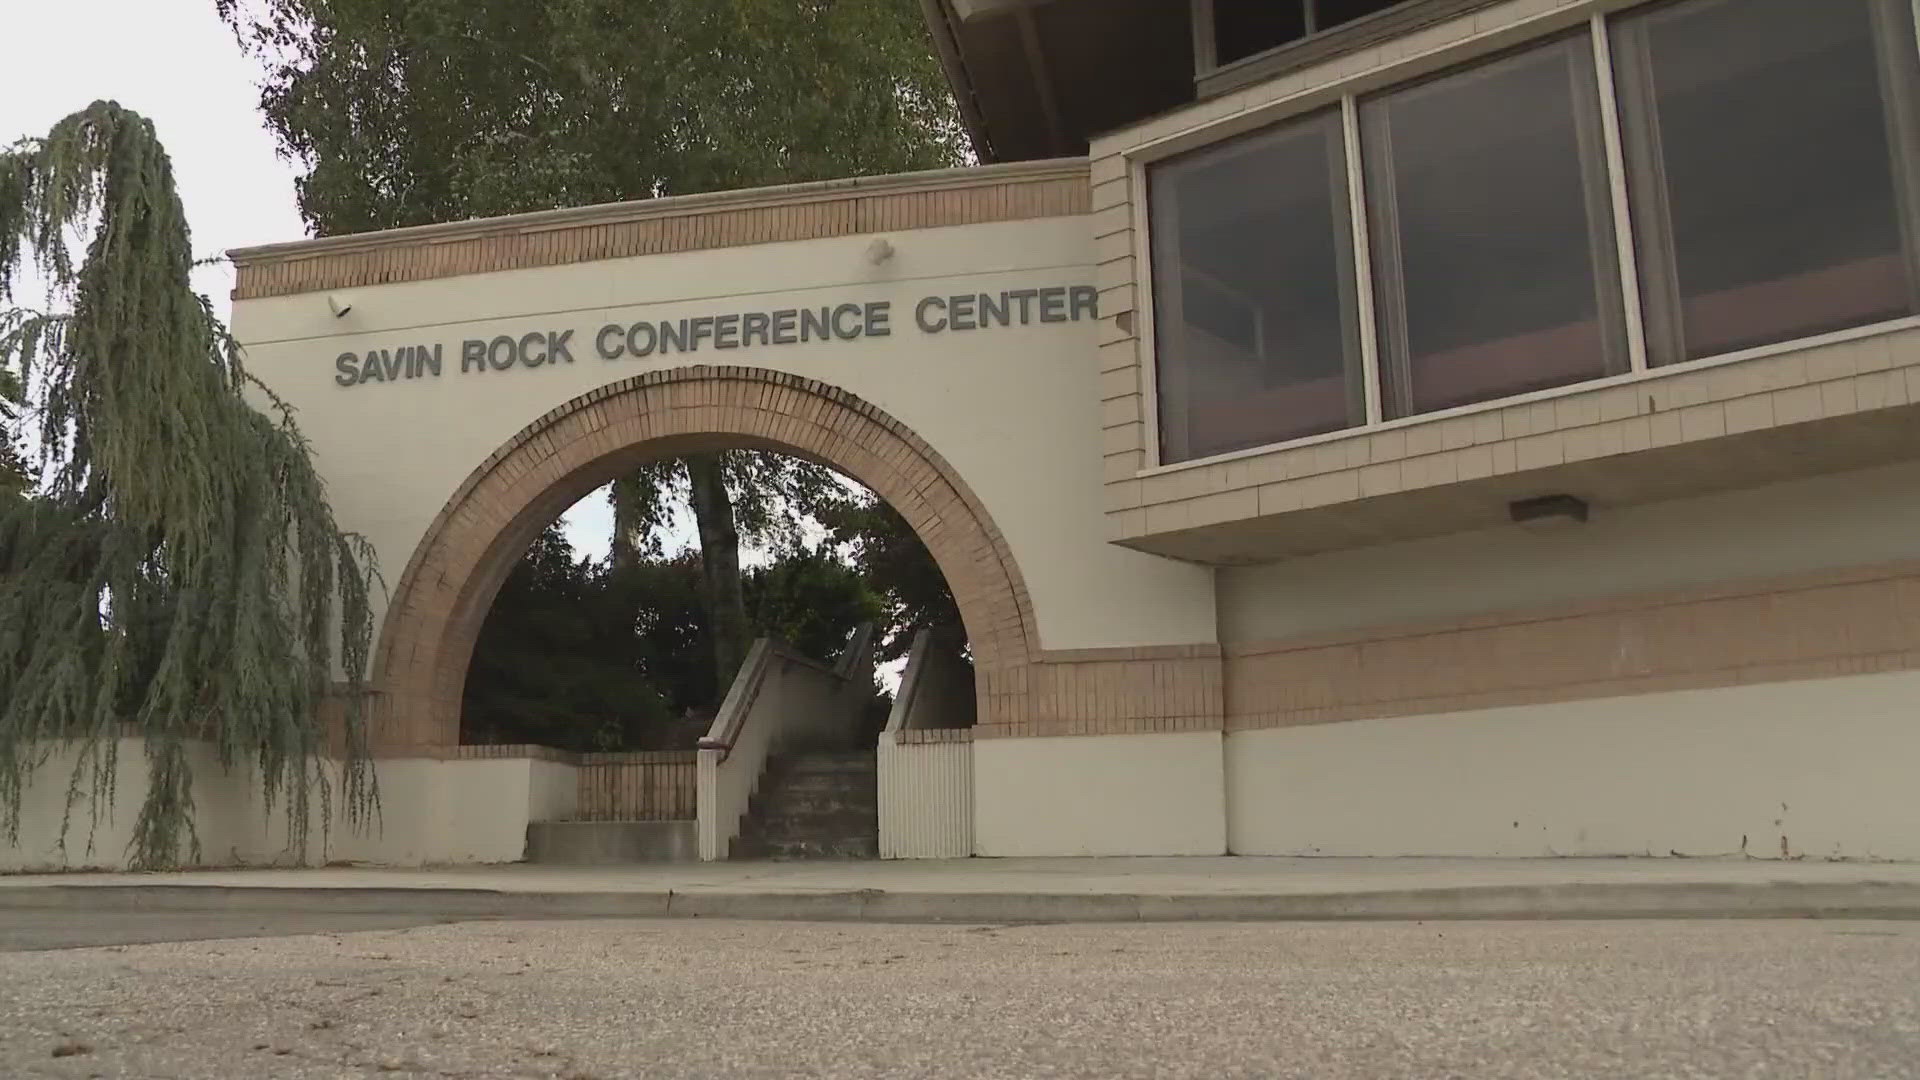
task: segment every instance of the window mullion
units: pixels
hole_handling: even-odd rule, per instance
[[[1191,19],[1193,31],[1193,45],[1195,69],[1196,74],[1203,75],[1210,73],[1218,67],[1217,48],[1215,34],[1214,0],[1191,0]]]
[[[1351,226],[1353,235],[1353,262],[1356,279],[1356,303],[1365,395],[1365,421],[1368,425],[1379,424],[1383,417],[1381,375],[1374,307],[1373,272],[1361,150],[1357,100],[1348,94],[1341,102]]]
[[[1598,79],[1608,185],[1612,199],[1619,274],[1621,279],[1623,312],[1626,324],[1630,371],[1639,372],[1647,369],[1647,349],[1635,238],[1626,179],[1627,173],[1623,145],[1618,97],[1606,17],[1596,12],[1590,21],[1596,71]]]

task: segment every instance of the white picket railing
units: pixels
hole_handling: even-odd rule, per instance
[[[763,638],[754,644],[734,681],[707,736],[700,741],[697,780],[697,815],[700,858],[709,861],[726,858],[771,757],[793,745],[847,745],[859,720],[860,707],[872,689],[874,627],[863,625],[843,652],[840,662],[831,668],[802,656],[781,642]]]

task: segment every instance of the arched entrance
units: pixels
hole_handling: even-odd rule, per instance
[[[977,498],[940,455],[901,423],[842,389],[790,374],[749,367],[692,366],[652,372],[599,388],[543,415],[490,455],[458,488],[427,529],[395,587],[374,657],[372,683],[376,695],[374,747],[383,754],[429,751],[457,745],[466,670],[485,614],[515,561],[544,526],[586,493],[642,462],[665,454],[723,447],[765,448],[807,457],[854,477],[890,504],[911,525],[944,573],[960,610],[973,649],[983,721],[993,699],[989,688],[1011,684],[1038,647],[1029,595],[1006,543]]]

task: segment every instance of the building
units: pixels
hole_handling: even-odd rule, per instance
[[[1704,855],[1920,858],[1920,346],[1920,50],[1909,0],[1124,0],[926,0],[982,168],[566,210],[239,251],[235,325],[257,373],[300,410],[344,524],[372,538],[392,586],[374,662],[386,838],[343,842],[370,859],[518,858],[527,822],[567,812],[579,763],[454,745],[466,658],[493,591],[526,541],[571,502],[647,455],[686,446],[777,446],[833,464],[886,496],[926,540],[960,598],[977,667],[977,715],[906,720],[881,745],[881,838],[891,854]],[[747,726],[701,752],[702,845],[723,855],[772,737]],[[815,677],[763,650],[757,677],[776,689]],[[929,717],[960,690],[920,693]]]

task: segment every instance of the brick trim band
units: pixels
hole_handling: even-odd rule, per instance
[[[236,270],[235,300],[251,299],[627,257],[904,230],[1087,214],[1091,198],[1086,159],[1061,160],[674,197],[410,228],[230,251]]]

